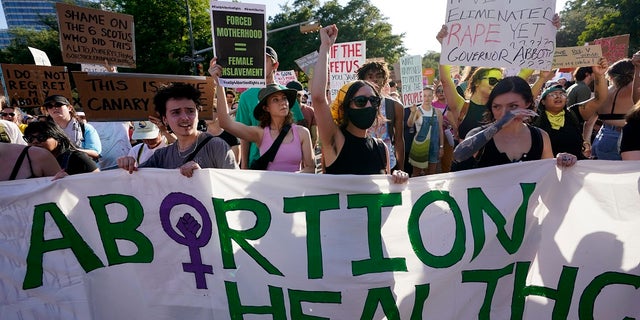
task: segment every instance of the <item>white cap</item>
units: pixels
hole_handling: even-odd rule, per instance
[[[132,139],[134,140],[153,139],[157,138],[159,133],[159,129],[156,125],[149,121],[135,121],[134,124],[134,131],[132,135]]]

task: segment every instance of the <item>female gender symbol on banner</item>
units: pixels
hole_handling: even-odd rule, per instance
[[[164,231],[169,237],[178,243],[189,247],[191,263],[183,263],[183,270],[186,272],[191,272],[195,274],[196,282],[197,289],[207,289],[205,274],[213,274],[213,270],[211,265],[206,265],[202,263],[201,255],[199,248],[205,246],[211,238],[212,230],[212,224],[207,211],[202,203],[192,196],[184,193],[176,192],[170,194],[162,201],[159,212],[161,223]],[[188,205],[195,209],[201,218],[202,226],[197,222],[190,213],[185,213],[179,220],[175,227],[183,234],[178,234],[171,225],[170,215],[172,209],[176,206],[181,204]],[[199,238],[196,234],[201,227],[202,228]]]

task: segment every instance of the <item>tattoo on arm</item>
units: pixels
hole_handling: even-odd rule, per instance
[[[495,134],[510,120],[515,117],[511,112],[508,112],[498,121],[494,123],[472,136],[463,140],[454,150],[454,161],[461,162],[471,157],[481,149],[488,141],[492,139]]]

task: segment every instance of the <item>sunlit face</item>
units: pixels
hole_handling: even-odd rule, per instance
[[[493,114],[494,119],[497,120],[501,119],[506,113],[514,109],[525,109],[529,107],[529,103],[527,103],[521,95],[513,92],[508,92],[495,97],[492,103],[491,110]]]
[[[46,105],[45,104],[46,113],[51,116],[54,120],[62,120],[67,121],[71,120],[71,116],[70,109],[72,106],[67,105],[60,103],[50,103]]]
[[[3,108],[0,115],[2,119],[13,122],[18,122],[18,115],[15,109],[14,108],[6,107],[8,108]]]
[[[278,67],[279,63],[275,61],[274,61],[272,57],[268,55],[266,55],[266,61],[265,70],[267,77],[268,77],[274,74]]]
[[[386,84],[387,85],[385,77],[385,75],[383,72],[371,70],[365,74],[364,80],[366,80],[375,84],[379,89],[384,88]]]
[[[563,90],[559,90],[548,93],[545,97],[543,101],[544,107],[545,105],[545,110],[554,113],[560,112],[565,106],[567,101],[567,95]]]
[[[443,88],[442,87],[438,87],[437,89],[436,87],[436,91],[435,93],[437,100],[442,101],[444,101],[446,99]]]
[[[272,116],[286,116],[289,112],[289,102],[286,95],[282,92],[277,92],[268,96],[266,102],[265,110]]]
[[[166,114],[163,118],[163,120],[173,131],[177,136],[188,136],[197,134],[198,111],[195,102],[189,99],[175,99],[171,98],[166,103]]]
[[[429,89],[424,89],[423,92],[423,98],[425,102],[430,101],[428,102],[433,101],[434,95],[434,94],[433,90]]]

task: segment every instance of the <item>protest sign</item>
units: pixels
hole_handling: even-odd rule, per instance
[[[292,173],[210,169],[195,170],[193,178],[182,177],[177,170],[146,169],[130,174],[122,169],[71,176],[56,181],[46,178],[0,182],[0,215],[3,219],[0,264],[2,296],[0,308],[5,319],[147,319],[168,318],[201,319],[235,319],[265,317],[280,319],[628,319],[640,317],[640,252],[636,249],[640,239],[639,165],[633,162],[581,161],[573,168],[558,170],[550,159],[413,179],[406,185],[392,185],[386,176],[301,175]]]
[[[293,70],[288,70],[284,71],[277,71],[274,76],[275,78],[275,82],[279,84],[287,86],[286,85],[286,84],[292,81],[297,81],[297,77],[295,71]]]
[[[76,103],[86,114],[88,119],[94,121],[147,120],[149,115],[156,116],[153,98],[160,87],[173,82],[181,82],[191,84],[201,92],[200,102],[203,109],[200,113],[200,119],[212,119],[212,113],[214,90],[213,79],[209,77],[199,76],[167,75],[124,73],[96,73],[74,72],[72,73],[77,89],[79,98]]]
[[[28,48],[34,58],[34,61],[36,65],[47,66],[51,66],[51,63],[47,55],[44,51],[29,46]]]
[[[339,90],[346,83],[357,80],[357,70],[365,63],[366,57],[366,41],[353,41],[355,42],[336,43],[330,49],[328,66],[329,72],[329,77],[331,96],[333,100],[336,97]]]
[[[318,59],[318,51],[315,51],[295,60],[295,62],[298,66],[308,77],[310,80],[313,76],[313,70]]]
[[[628,53],[629,47],[629,42],[630,34],[625,34],[616,36],[597,39],[589,43],[595,45],[600,45],[605,58],[607,58],[610,65],[617,61],[625,58],[629,57]]]
[[[109,72],[109,71],[104,65],[96,64],[81,64],[81,71],[86,72]]]
[[[60,37],[60,44],[62,52],[63,61],[69,63],[86,63],[103,64],[106,59],[110,65],[116,66],[136,68],[134,21],[131,15],[109,12],[57,2],[56,7]]]
[[[2,76],[7,97],[10,105],[24,108],[41,107],[46,97],[50,95],[59,94],[71,99],[71,88],[66,68],[62,66],[46,66],[28,65],[6,64],[0,64],[2,71]]]
[[[423,103],[423,95],[422,90],[423,86],[422,69],[422,61],[421,56],[417,55],[407,56],[401,57],[399,62],[402,87],[402,100],[406,108],[414,105]]]
[[[210,1],[210,7],[214,53],[218,59],[216,63],[223,67],[222,75],[219,79],[221,86],[235,88],[264,87],[266,83],[265,64],[273,62],[266,60],[265,50],[266,42],[266,22],[265,18],[266,6],[262,5],[246,3],[217,1]]]
[[[599,60],[603,55],[600,45],[591,45],[589,46],[584,46],[568,47],[556,48],[554,55],[553,65],[553,69],[564,68],[588,66],[598,65]]]
[[[469,0],[452,0],[447,2],[445,22],[448,27],[448,35],[443,39],[440,63],[447,65],[491,67],[506,67],[527,68],[543,70],[551,70],[555,42],[556,28],[551,24],[555,13],[555,0],[512,1],[508,0],[485,1]]]

